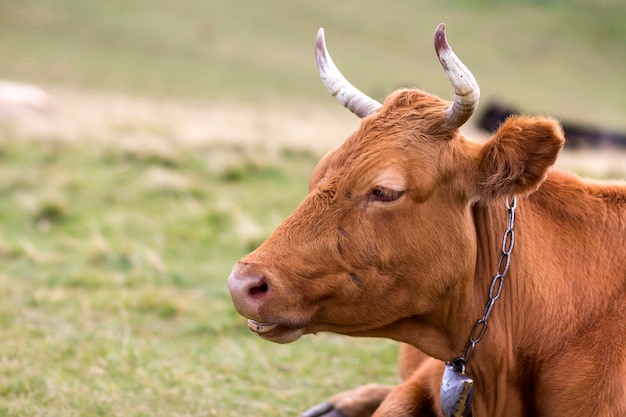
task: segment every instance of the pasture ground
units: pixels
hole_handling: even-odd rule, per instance
[[[239,142],[215,140],[209,127],[206,139],[178,140],[174,132],[185,127],[161,114],[148,122],[138,107],[149,101],[114,98],[119,114],[107,115],[109,100],[86,95],[74,116],[84,124],[90,111],[101,116],[96,124],[77,126],[79,136],[55,134],[55,119],[61,120],[60,130],[67,128],[69,101],[50,116],[29,116],[28,128],[33,129],[38,118],[41,126],[27,134],[19,123],[6,125],[0,136],[0,289],[0,416],[53,416],[114,415],[125,416],[187,415],[192,416],[291,415],[337,391],[372,379],[395,381],[395,347],[390,342],[369,340],[348,341],[337,336],[308,337],[296,345],[280,346],[261,341],[247,330],[244,320],[234,311],[225,282],[234,261],[258,245],[305,194],[307,179],[317,160],[317,153],[304,147],[264,146],[248,137]],[[205,109],[190,118],[224,111],[224,107],[198,106]],[[241,116],[254,119],[256,111]],[[372,361],[365,370],[359,365]],[[276,126],[288,126],[275,119]]]

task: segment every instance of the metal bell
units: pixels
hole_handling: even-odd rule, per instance
[[[469,416],[472,401],[474,393],[474,380],[466,374],[463,364],[458,364],[446,363],[440,390],[440,398],[443,415],[447,417],[465,417]]]

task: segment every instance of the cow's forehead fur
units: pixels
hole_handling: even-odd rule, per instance
[[[437,97],[418,90],[410,90],[402,89],[391,94],[386,100],[380,110],[373,115],[363,120],[360,127],[352,138],[353,142],[348,145],[359,153],[372,147],[383,150],[386,146],[402,145],[407,146],[413,144],[424,145],[430,142],[440,142],[452,139],[457,131],[445,129],[446,113],[450,103]]]
[[[387,97],[382,107],[378,112],[384,120],[397,121],[409,119],[413,120],[417,119],[421,121],[421,126],[426,129],[433,129],[433,134],[436,130],[440,130],[440,125],[446,121],[446,112],[451,103],[438,97],[416,89],[398,89]]]
[[[445,129],[446,113],[450,103],[430,94],[417,90],[400,89],[388,97],[379,111],[363,120],[358,128],[343,144],[327,154],[319,163],[311,179],[310,190],[320,185],[328,192],[334,193],[338,188],[381,185],[376,181],[384,181],[393,188],[394,179],[398,184],[396,188],[405,188],[410,186],[424,189],[424,193],[451,173],[447,168],[453,165],[445,162],[451,158],[442,158],[442,150],[458,148],[459,144],[451,143],[461,137],[458,130]]]

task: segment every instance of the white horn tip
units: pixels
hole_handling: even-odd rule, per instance
[[[325,42],[324,29],[320,28],[317,33],[316,42],[316,61],[321,74],[323,73],[326,74],[327,72],[328,51]]]
[[[361,118],[371,114],[381,107],[380,103],[374,100],[363,93],[350,84],[341,73],[334,63],[326,47],[324,35],[324,29],[320,28],[317,33],[316,44],[316,60],[320,76],[328,91],[343,105]]]

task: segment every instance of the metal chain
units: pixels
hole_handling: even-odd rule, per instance
[[[515,238],[514,229],[515,211],[517,207],[517,199],[514,197],[511,205],[507,196],[506,203],[508,210],[508,227],[504,234],[502,242],[501,255],[498,264],[496,273],[491,283],[489,291],[489,299],[485,307],[483,315],[474,325],[470,334],[469,339],[465,347],[461,356],[451,360],[450,363],[461,372],[464,372],[465,365],[471,357],[477,344],[481,341],[488,327],[488,319],[491,313],[495,301],[500,297],[504,280],[508,272],[510,263],[510,258],[514,245]]]

